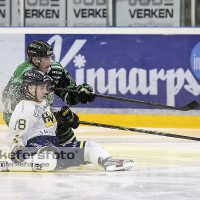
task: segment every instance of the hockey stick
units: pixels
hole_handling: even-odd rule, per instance
[[[185,139],[190,140],[200,141],[200,138],[193,137],[181,135],[178,135],[169,133],[154,131],[141,129],[126,127],[119,126],[106,124],[95,123],[93,122],[79,121],[79,124],[88,125],[92,126],[108,128],[113,129],[129,131],[143,133],[156,135],[170,137]]]
[[[161,104],[154,103],[150,102],[141,101],[137,100],[124,98],[112,96],[107,95],[97,94],[94,93],[95,96],[97,97],[110,99],[122,101],[127,102],[133,103],[146,105],[160,107],[160,108],[164,108],[176,110],[183,111],[188,111],[196,108],[200,106],[200,104],[196,101],[195,100],[186,105],[182,107],[177,107],[169,106]],[[79,93],[79,91],[75,90],[66,89],[58,88],[51,88],[54,90],[70,92],[75,93]]]

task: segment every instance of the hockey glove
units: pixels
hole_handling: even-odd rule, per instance
[[[31,156],[31,152],[25,147],[19,146],[15,146],[17,147],[14,147],[11,153],[11,160],[16,163],[19,163],[23,162],[23,161]]]
[[[76,93],[71,93],[73,92],[68,93],[66,92],[61,93],[65,96],[63,97],[64,103],[65,101],[68,105],[73,106],[71,105],[76,105],[80,102],[79,99],[78,94]],[[77,86],[69,86],[64,89],[77,90]]]
[[[78,91],[80,91],[78,95],[79,96],[79,100],[82,104],[86,104],[86,103],[94,101],[95,97],[95,94],[91,92],[93,92],[93,89],[90,85],[86,84],[81,84],[83,85],[79,85],[77,88]]]
[[[68,123],[70,127],[72,127],[74,129],[78,128],[79,125],[78,120],[79,122],[79,117],[74,113],[66,106],[63,106],[59,112],[57,114],[56,119],[58,123],[58,125],[60,124],[64,125],[62,124],[66,124]]]

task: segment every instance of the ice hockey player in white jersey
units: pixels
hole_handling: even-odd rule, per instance
[[[52,113],[44,98],[48,91],[48,87],[50,86],[51,79],[48,75],[44,75],[43,72],[32,69],[25,72],[23,76],[23,82],[21,90],[22,90],[23,98],[17,105],[12,114],[9,125],[9,132],[7,138],[8,144],[11,150],[11,156],[9,160],[0,162],[0,171],[52,171],[56,169],[65,168],[73,166],[77,166],[86,162],[89,162],[97,166],[103,167],[107,171],[127,170],[131,168],[134,163],[132,160],[120,159],[113,159],[109,153],[98,143],[91,141],[80,141],[68,143],[61,146],[58,137],[56,137],[57,125],[58,123],[63,124],[68,124],[73,128],[77,128],[79,119],[77,115],[70,110],[67,106],[61,108],[56,117]]]
[[[54,61],[55,57],[54,51],[52,47],[46,41],[40,40],[34,40],[28,44],[26,51],[28,60],[22,63],[17,67],[2,93],[2,103],[4,107],[3,118],[8,126],[9,124],[10,118],[17,104],[21,99],[21,87],[23,75],[27,70],[33,69],[37,69],[45,73],[52,78],[53,82],[54,89],[57,88],[75,90],[80,91],[77,93],[68,93],[67,91],[55,90],[51,90],[45,98],[49,104],[53,109],[54,95],[55,94],[70,106],[74,106],[80,103],[84,104],[92,102],[95,98],[95,94],[91,92],[93,92],[93,88],[89,85],[85,83],[77,85],[75,81],[67,70],[62,67],[61,63]],[[66,126],[58,127],[65,130],[62,135],[59,135],[60,131],[56,131],[57,136],[60,140],[60,144],[71,142],[76,142],[77,140],[72,128]],[[55,115],[57,114],[55,109]]]

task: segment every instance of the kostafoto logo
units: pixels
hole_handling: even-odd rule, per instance
[[[195,76],[199,79],[200,79],[200,42],[198,42],[193,49],[191,55],[190,59],[191,67],[192,70]]]

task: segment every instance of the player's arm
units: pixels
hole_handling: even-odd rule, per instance
[[[2,102],[4,106],[4,120],[5,120],[7,125],[8,125],[10,120],[11,114],[15,108],[15,107],[19,102],[21,99],[21,91],[22,77],[24,72],[29,69],[34,67],[28,62],[26,62],[16,67],[18,68],[14,71],[13,75],[7,84],[3,91],[2,96]]]
[[[12,114],[9,125],[9,132],[7,138],[8,145],[10,146],[12,157],[11,159],[15,162],[22,162],[24,159],[23,154],[28,151],[25,147],[27,142],[27,140],[26,140],[31,133],[32,135],[33,127],[34,125],[36,120],[32,114],[31,109],[30,112],[24,111],[24,109],[26,109],[22,103],[19,103],[16,107]]]
[[[60,66],[58,67],[52,66],[51,72],[47,75],[53,76],[52,77],[55,81],[56,79],[54,87],[80,91],[80,93],[69,93],[62,91],[55,91],[55,94],[62,98],[62,100],[68,104],[69,105],[76,105],[80,102],[84,104],[90,102],[94,101],[95,95],[93,95],[93,89],[90,85],[86,84],[82,84],[77,86],[76,83],[71,76],[68,71],[63,68]]]
[[[55,113],[54,114],[56,118],[57,122],[56,136],[59,138],[60,142],[61,145],[67,142],[75,142],[76,140],[76,138],[72,129],[72,128],[74,129],[78,128],[79,125],[78,120],[79,122],[79,117],[74,113],[66,106],[65,106],[61,108],[61,110]]]

